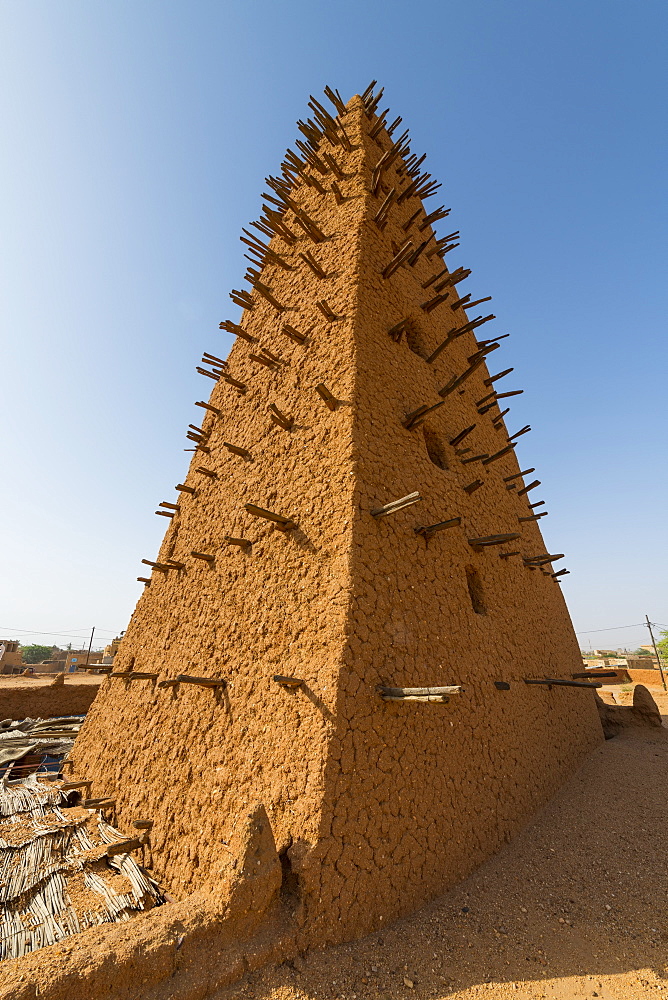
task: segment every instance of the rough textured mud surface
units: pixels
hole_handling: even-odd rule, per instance
[[[665,855],[668,848],[668,807],[665,790],[668,774],[668,731],[632,727],[593,751],[581,767],[521,834],[467,879],[415,913],[354,944],[309,953],[306,958],[252,973],[230,988],[210,994],[206,1000],[592,1000],[657,1000],[668,995],[668,898],[665,891]],[[659,695],[662,711],[668,711],[668,698]]]
[[[169,569],[154,569],[115,659],[115,671],[155,672],[157,679],[106,679],[74,747],[75,775],[93,779],[92,795],[114,794],[121,829],[139,815],[150,817],[156,878],[178,899],[217,882],[229,863],[229,844],[252,803],[264,803],[283,866],[284,890],[292,899],[303,945],[340,941],[375,929],[460,880],[516,833],[602,737],[593,694],[584,689],[524,685],[524,677],[567,677],[582,667],[578,646],[552,566],[529,570],[522,558],[547,551],[525,495],[503,480],[520,472],[512,451],[484,467],[481,458],[507,448],[509,432],[496,409],[481,414],[490,376],[509,366],[506,358],[488,369],[484,364],[416,428],[404,428],[406,413],[441,400],[438,391],[466,369],[479,347],[472,331],[459,337],[430,364],[425,358],[468,317],[455,303],[462,285],[431,313],[420,308],[435,292],[424,284],[446,267],[432,240],[416,260],[383,279],[382,272],[408,238],[416,249],[433,234],[417,197],[393,205],[383,230],[372,220],[392,187],[400,194],[410,183],[400,157],[384,172],[377,196],[371,193],[374,166],[393,141],[383,130],[375,142],[360,98],[352,98],[343,120],[353,151],[330,150],[340,167],[341,204],[331,189],[334,173],[319,179],[327,192],[300,185],[292,197],[327,237],[317,243],[300,230],[290,209],[283,217],[298,241],[271,241],[292,270],[268,263],[261,274],[280,310],[255,290],[241,325],[254,342],[238,339],[229,355],[227,373],[247,387],[244,392],[221,380],[215,386],[203,421],[207,450],[196,452],[173,518],[156,561]],[[462,685],[464,690],[447,703],[383,702],[376,686]],[[159,684],[180,674],[225,678],[226,689]],[[387,517],[374,518],[369,511],[418,490],[421,501]],[[244,510],[249,502],[294,521],[287,531]],[[508,543],[476,550],[468,540],[498,534],[519,535]],[[454,518],[462,523],[426,537],[414,529]],[[273,680],[275,674],[299,677],[303,686],[290,691]],[[327,275],[318,278],[299,255],[308,250]],[[272,403],[293,422],[288,430],[271,420]],[[315,389],[322,382],[339,403],[331,410]],[[307,336],[301,345],[284,334],[285,323]],[[387,332],[404,319],[408,325],[398,341]],[[475,423],[459,450],[449,442]],[[278,360],[267,366],[255,359],[264,349]],[[231,535],[251,543],[244,548],[226,541]],[[335,319],[327,319],[316,303],[323,300]],[[225,443],[247,450],[248,456],[232,453]]]

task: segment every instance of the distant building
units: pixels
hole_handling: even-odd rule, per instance
[[[56,650],[50,659],[32,665],[34,673],[74,672],[88,665],[93,665],[101,662],[103,655],[101,651],[91,651],[89,657],[87,649],[79,649],[75,650]]]
[[[5,674],[20,673],[23,665],[22,660],[22,655],[19,642],[17,641],[1,639],[0,642],[0,673]]]
[[[104,648],[103,656],[101,661],[103,665],[112,665],[124,633],[121,633],[121,635],[116,637],[113,641]]]

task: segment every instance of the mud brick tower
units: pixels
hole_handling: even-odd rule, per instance
[[[152,817],[155,872],[177,898],[216,880],[235,830],[256,802],[265,806],[304,941],[324,943],[375,929],[461,879],[519,829],[602,736],[592,693],[571,679],[580,666],[579,650],[553,564],[538,527],[543,507],[531,502],[537,482],[518,465],[514,448],[525,430],[505,427],[505,401],[519,390],[503,391],[502,336],[493,337],[481,296],[462,290],[469,270],[445,265],[459,234],[436,235],[449,210],[422,205],[438,188],[399,129],[370,90],[346,103],[328,89],[329,111],[312,98],[297,153],[288,150],[280,177],[269,177],[263,217],[242,236],[253,262],[246,275],[251,290],[231,293],[244,313],[220,326],[237,337],[226,361],[222,347],[204,355],[201,372],[216,382],[188,433],[194,452],[188,475],[158,510],[170,523],[120,650],[74,748],[75,771],[95,780],[92,795],[114,793],[121,825],[140,814]]]

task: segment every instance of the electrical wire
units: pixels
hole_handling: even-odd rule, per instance
[[[90,639],[90,630],[85,634],[81,634],[53,632],[48,632],[36,630],[31,630],[19,629],[2,626],[0,626],[1,630],[11,634],[42,635],[72,638],[85,639]],[[95,628],[95,632],[105,632],[109,631],[109,634],[117,635],[119,633]]]
[[[576,632],[577,635],[583,634],[587,634],[593,632],[601,632],[606,631],[623,629],[637,627],[647,627],[647,622],[639,623],[633,625],[612,627],[600,629],[594,629],[584,630]]]

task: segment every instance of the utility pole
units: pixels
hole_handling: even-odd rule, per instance
[[[662,684],[665,691],[667,690],[666,683],[662,667],[661,661],[656,644],[652,630],[650,620],[646,614],[646,621],[647,625],[650,635],[655,654],[657,658],[658,665],[661,675]]]
[[[86,667],[89,663],[89,658],[90,656],[94,633],[96,627],[92,627],[91,633],[86,659]],[[664,689],[665,687],[665,681],[664,683]]]

